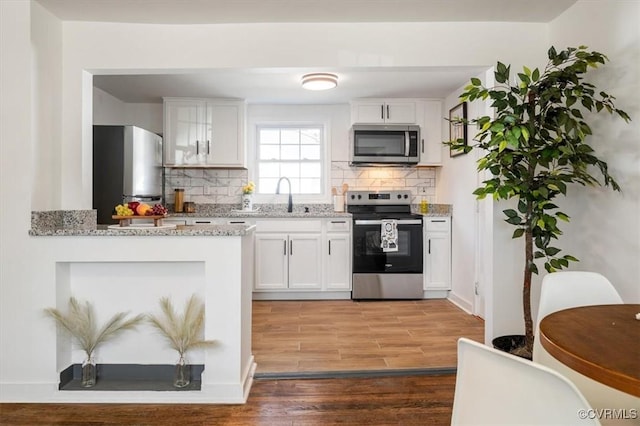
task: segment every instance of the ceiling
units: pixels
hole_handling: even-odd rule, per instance
[[[104,0],[97,1],[76,0],[36,0],[63,21],[81,20],[86,21],[173,24],[253,23],[274,22],[388,22],[489,21],[549,22],[571,6],[576,0],[292,0]],[[383,68],[304,69],[298,68],[213,70],[175,74],[131,75],[94,75],[94,85],[124,102],[139,103],[159,103],[164,96],[241,98],[251,103],[284,103],[317,104],[346,103],[351,99],[365,97],[410,97],[443,98],[484,69],[475,67],[440,67],[436,68]],[[323,92],[312,92],[301,89],[300,78],[307,72],[333,72],[339,76],[338,89]]]
[[[398,22],[495,21],[533,22],[549,22],[577,1],[575,0],[92,0],[36,0],[62,20],[173,24],[285,22]]]
[[[481,72],[483,68],[468,67],[405,69],[401,68],[383,69],[354,68],[330,70],[289,68],[263,69],[222,70],[184,74],[138,75],[114,75],[94,76],[94,85],[124,102],[135,103],[162,103],[162,96],[171,97],[239,98],[251,103],[312,104],[333,104],[348,103],[351,99],[367,97],[396,98],[444,98],[473,77]],[[331,71],[338,75],[338,88],[326,91],[310,91],[302,88],[300,82],[302,75],[314,71]]]

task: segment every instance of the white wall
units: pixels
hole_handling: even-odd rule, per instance
[[[469,154],[450,157],[449,148],[443,145],[442,150],[442,167],[437,170],[437,195],[440,203],[453,205],[452,226],[452,288],[449,298],[457,304],[468,311],[482,315],[484,306],[474,306],[474,285],[476,281],[477,248],[478,220],[477,201],[472,193],[479,184],[476,160],[480,153],[475,149]],[[459,96],[467,82],[448,96],[444,101],[443,115],[448,118],[449,110],[460,103]],[[467,102],[467,118],[471,120],[485,114],[483,102]],[[475,126],[470,125],[467,130],[468,134],[468,144],[472,146],[476,130]],[[450,140],[448,121],[442,127],[442,141]],[[476,76],[485,82],[484,74]]]
[[[106,92],[98,88],[94,87],[92,92],[93,94],[93,125],[134,125],[158,134],[163,134],[163,104],[141,103],[126,103]]]
[[[32,300],[40,291],[36,282],[31,281],[29,275],[31,257],[39,254],[30,243],[27,234],[30,224],[31,195],[32,191],[31,181],[33,168],[32,153],[32,126],[35,119],[32,108],[32,79],[37,77],[36,69],[32,67],[30,23],[31,15],[29,2],[17,1],[0,1],[0,51],[2,67],[0,74],[0,160],[0,260],[2,264],[0,268],[0,377],[5,378],[7,374],[24,365],[5,362],[14,359],[23,351],[29,352],[33,347],[33,341],[29,338],[25,339],[25,329],[29,327],[22,321],[16,323],[14,318],[20,318],[20,313],[34,308],[25,306],[24,301]]]
[[[60,176],[61,170],[59,166],[62,154],[59,148],[62,122],[62,111],[60,107],[60,99],[62,92],[62,23],[53,15],[37,3],[33,3],[32,11],[31,42],[33,69],[33,75],[26,73],[32,80],[33,89],[32,118],[32,125],[33,137],[30,141],[24,140],[22,145],[29,144],[33,150],[33,176],[21,173],[20,179],[31,178],[32,189],[30,196],[32,209],[37,210],[60,208]],[[3,65],[9,61],[3,61]]]
[[[413,23],[394,26],[391,32],[388,24],[290,24],[194,25],[190,26],[65,22],[63,26],[64,47],[63,56],[63,123],[61,149],[63,153],[61,203],[66,208],[81,208],[89,206],[91,198],[90,169],[82,164],[91,160],[88,141],[83,139],[87,123],[83,123],[82,70],[109,72],[119,70],[208,69],[226,67],[334,67],[357,66],[415,66],[488,65],[494,63],[495,55],[525,57],[525,52],[546,50],[546,28],[545,24],[481,23]],[[510,43],[506,44],[501,41],[505,33],[510,34]],[[469,45],[468,39],[474,39],[474,46]],[[193,45],[199,49],[184,48]],[[445,46],[440,40],[448,40]],[[312,51],[306,46],[315,46]]]
[[[614,2],[588,1],[584,0],[577,3],[550,24],[550,41],[559,49],[569,46],[586,45],[607,55],[611,61],[605,66],[589,73],[589,79],[599,88],[616,97],[617,106],[627,112],[633,121],[626,125],[623,120],[603,113],[589,118],[593,132],[590,143],[599,157],[608,163],[610,172],[622,187],[622,193],[613,192],[609,188],[572,186],[566,199],[561,199],[558,204],[571,218],[571,223],[563,226],[564,234],[560,243],[561,248],[581,260],[570,269],[598,271],[610,279],[626,302],[640,303],[640,100],[637,96],[640,92],[640,25],[640,2],[628,0]]]
[[[93,125],[124,125],[125,117],[125,103],[108,93],[100,89],[93,87]]]

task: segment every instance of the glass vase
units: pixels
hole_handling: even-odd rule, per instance
[[[253,211],[253,203],[252,194],[243,194],[242,197],[242,210],[245,211]]]
[[[91,355],[83,362],[82,367],[81,386],[86,388],[95,386],[96,382],[97,372],[97,367],[94,359],[92,355]]]
[[[190,384],[190,380],[191,366],[187,364],[184,356],[180,356],[180,357],[175,367],[174,381],[173,385],[177,388],[184,388]]]

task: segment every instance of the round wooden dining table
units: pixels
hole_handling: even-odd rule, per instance
[[[640,304],[618,304],[577,307],[555,312],[543,318],[540,324],[540,337],[542,346],[555,358],[570,368],[596,381],[629,394],[640,397],[640,320],[636,319],[636,314],[640,313]]]

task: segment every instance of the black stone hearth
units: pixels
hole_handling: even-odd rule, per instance
[[[173,386],[173,381],[175,365],[167,364],[142,365],[138,364],[98,364],[96,385],[89,388],[81,387],[81,374],[82,368],[81,364],[73,364],[60,373],[59,390],[72,391],[201,391],[201,376],[205,366],[201,364],[191,366],[191,382],[187,387],[177,388]]]

